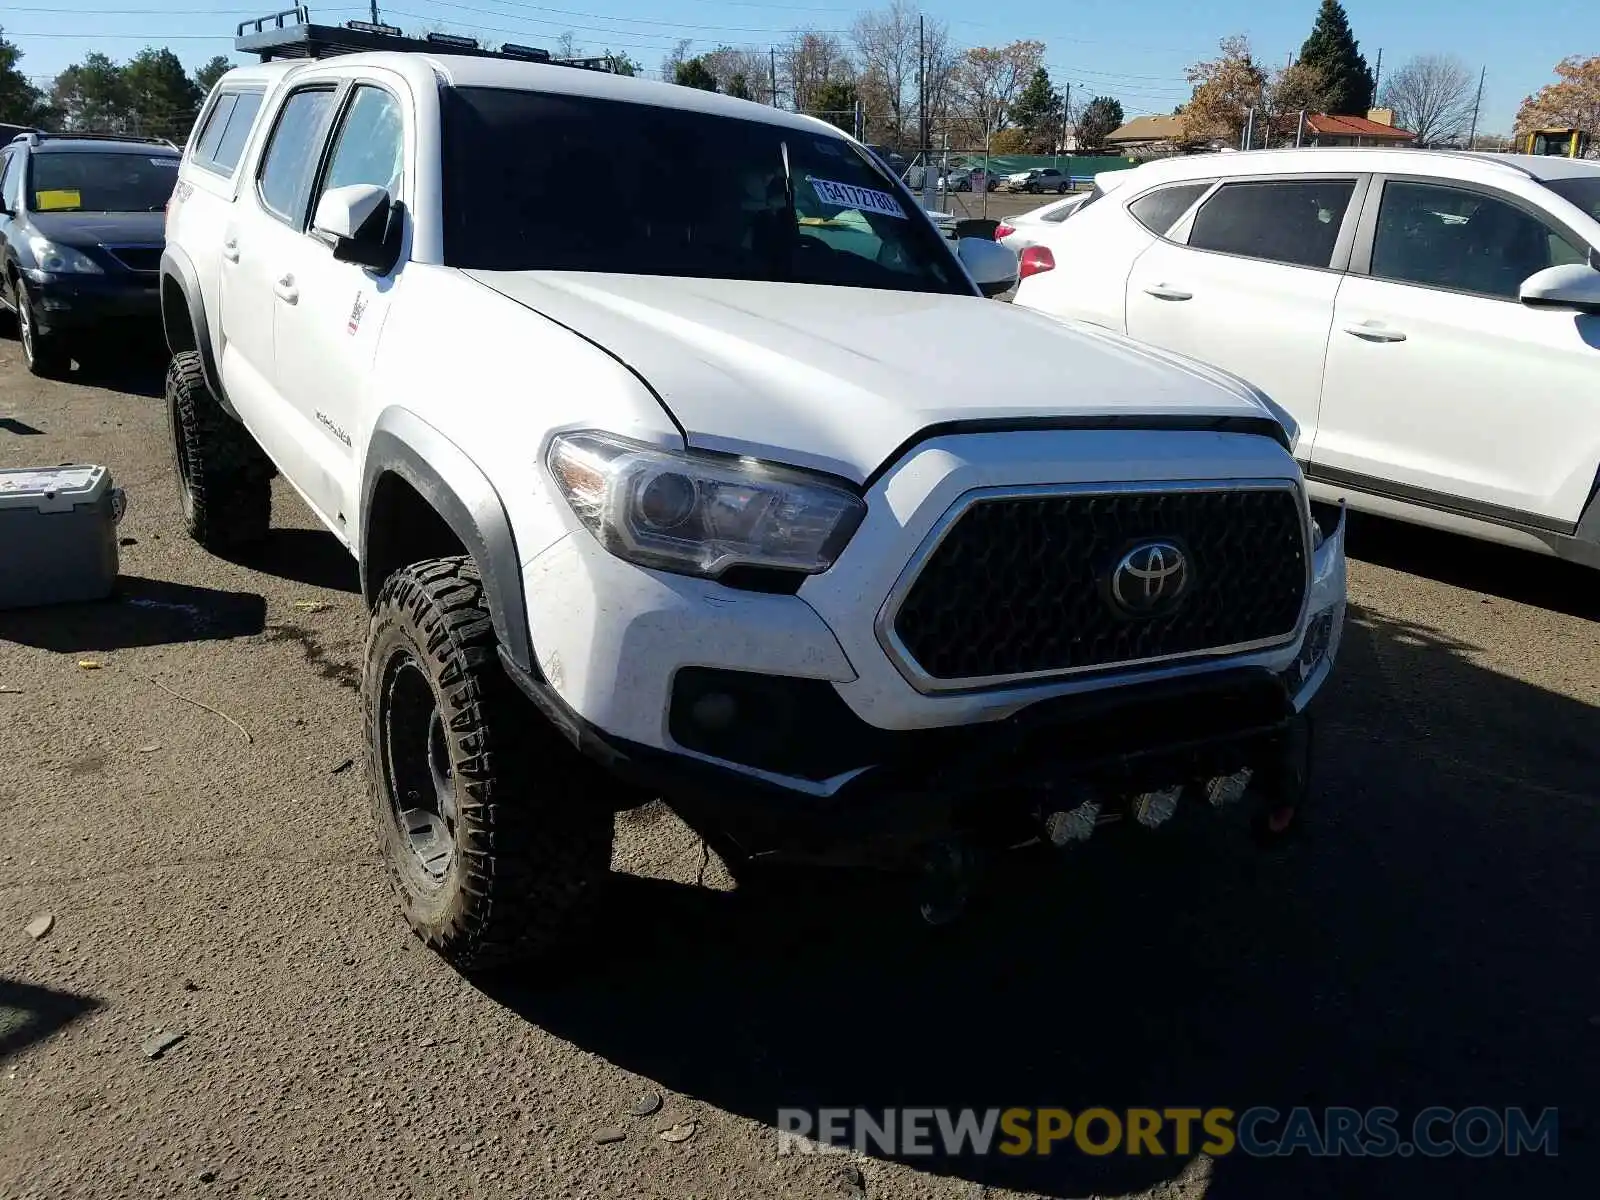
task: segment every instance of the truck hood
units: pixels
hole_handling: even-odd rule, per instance
[[[1247,385],[1224,374],[1089,325],[1070,325],[1000,302],[971,297],[781,283],[588,273],[467,271],[468,276],[594,342],[635,372],[659,396],[695,448],[743,454],[823,470],[860,482],[929,427],[969,421],[1023,427],[1056,420],[1103,427],[1151,421],[1183,428],[1261,427],[1282,437],[1280,411]]]

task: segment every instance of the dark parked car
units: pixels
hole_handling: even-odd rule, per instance
[[[95,329],[135,320],[159,322],[159,268],[164,242],[165,210],[177,179],[180,150],[154,139],[25,133],[0,148],[0,306],[14,311],[27,364],[36,375],[64,372],[75,352]]]

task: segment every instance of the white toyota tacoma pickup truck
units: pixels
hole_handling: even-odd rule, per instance
[[[304,56],[231,70],[211,93],[185,155],[169,215],[161,281],[175,462],[189,532],[209,548],[264,536],[277,472],[357,559],[370,618],[363,691],[374,821],[406,917],[422,939],[463,968],[543,953],[573,937],[607,875],[615,812],[663,796],[741,874],[772,858],[923,868],[929,919],[955,908],[974,857],[1032,839],[1067,846],[1109,823],[1158,825],[1182,806],[1248,805],[1264,834],[1288,826],[1308,786],[1307,703],[1328,675],[1346,606],[1342,519],[1324,530],[1311,518],[1286,414],[1246,384],[1188,360],[984,298],[1010,284],[1015,260],[991,242],[942,240],[913,197],[857,143],[820,121],[712,94],[535,60],[537,51],[429,46],[382,32],[297,25],[245,31],[241,50]],[[990,389],[996,362],[1018,386]]]

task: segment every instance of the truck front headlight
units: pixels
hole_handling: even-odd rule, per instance
[[[52,274],[104,274],[103,269],[85,254],[71,247],[59,245],[41,236],[35,235],[29,237],[28,244],[39,270]]]
[[[847,488],[796,470],[752,460],[666,451],[594,431],[556,435],[548,452],[548,467],[572,510],[611,553],[642,566],[714,578],[736,564],[813,574],[828,569],[858,527],[866,508],[863,501]]]

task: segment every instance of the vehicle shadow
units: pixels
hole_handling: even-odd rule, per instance
[[[0,612],[0,639],[56,652],[109,651],[134,647],[237,638],[261,633],[265,625],[266,604],[263,596],[131,576],[119,576],[114,594],[108,600],[87,603],[51,605]]]
[[[161,397],[164,393],[165,374],[170,356],[158,330],[148,338],[128,335],[108,336],[96,345],[92,354],[86,351],[78,360],[70,381],[80,385],[145,397]]]
[[[1595,882],[1589,870],[1600,857],[1594,708],[1475,666],[1468,648],[1431,630],[1353,613],[1337,683],[1321,702],[1316,803],[1305,838],[1271,855],[1249,846],[1239,813],[1187,822],[1182,837],[1132,828],[1071,858],[1007,862],[981,911],[935,936],[917,927],[905,898],[888,885],[815,874],[786,894],[762,899],[619,875],[596,965],[552,987],[500,982],[489,993],[533,1023],[670,1090],[774,1127],[780,1107],[1112,1108],[1394,1106],[1403,1129],[1427,1105],[1559,1108],[1560,1158],[1248,1158],[1236,1153],[1202,1164],[1207,1198],[1455,1195],[1578,1194],[1580,1159],[1593,1159],[1600,1031],[1590,1026],[1597,1004]],[[1046,1196],[1119,1195],[1174,1181],[1194,1166],[1175,1156],[1086,1155],[1069,1146],[1051,1155],[908,1158],[915,1169]],[[1485,742],[1481,727],[1499,721],[1509,732]]]
[[[225,551],[225,557],[237,565],[299,583],[354,594],[360,591],[358,566],[348,550],[330,533],[321,529],[273,528],[260,543]]]
[[[0,1062],[14,1055],[33,1042],[40,1041],[67,1025],[100,1007],[102,1002],[93,997],[31,985],[0,975]]]
[[[1541,554],[1369,514],[1349,512],[1346,549],[1352,558],[1525,604],[1600,622],[1600,571]]]

